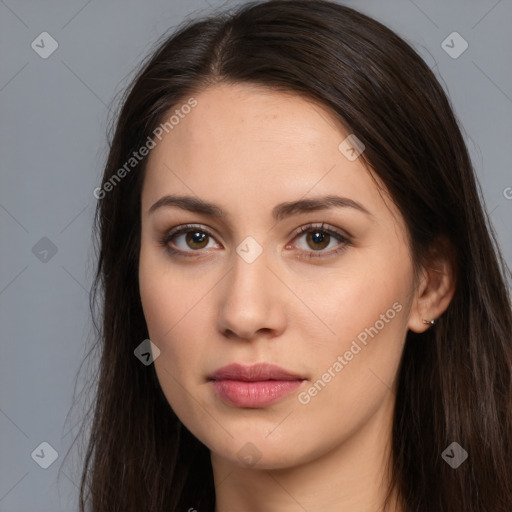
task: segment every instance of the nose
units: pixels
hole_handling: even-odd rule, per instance
[[[270,268],[265,250],[255,261],[249,263],[237,254],[234,255],[233,266],[219,288],[218,317],[218,327],[221,333],[228,338],[250,340],[259,337],[273,338],[280,335],[285,330],[287,321],[286,307],[286,289]]]

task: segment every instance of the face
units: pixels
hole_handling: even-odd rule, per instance
[[[141,298],[150,338],[161,352],[154,362],[158,378],[170,405],[187,428],[218,457],[239,465],[255,464],[262,468],[283,468],[311,461],[344,446],[355,434],[391,411],[395,380],[406,334],[414,293],[413,266],[402,216],[372,178],[360,159],[339,146],[349,135],[326,109],[299,96],[243,85],[216,85],[194,96],[196,102],[150,152],[142,194],[142,223],[139,279]],[[175,201],[183,195],[192,199]]]

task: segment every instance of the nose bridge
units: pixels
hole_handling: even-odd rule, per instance
[[[252,237],[246,237],[236,248],[236,254],[233,255],[233,264],[228,287],[235,296],[237,300],[242,300],[242,302],[250,302],[246,299],[255,299],[262,300],[269,299],[268,295],[270,290],[268,288],[270,272],[267,267],[268,263],[268,250],[265,250],[263,246]]]
[[[283,326],[284,315],[272,273],[267,266],[269,252],[252,237],[247,237],[237,247],[233,257],[232,267],[225,281],[219,306],[219,328],[224,331],[229,330],[241,337],[250,338],[260,329],[280,330]]]

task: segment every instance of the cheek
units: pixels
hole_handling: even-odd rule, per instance
[[[192,373],[190,368],[198,368],[198,360],[203,351],[200,342],[208,337],[200,329],[206,329],[207,317],[205,294],[209,287],[199,280],[191,280],[175,269],[170,273],[171,265],[165,260],[165,256],[152,249],[142,249],[139,270],[139,286],[142,305],[150,339],[157,345],[161,352],[161,356],[155,360],[155,365],[161,377],[167,382],[170,375],[185,384]]]
[[[189,322],[195,311],[194,303],[197,302],[194,295],[186,292],[186,288],[177,283],[161,277],[152,268],[150,271],[144,271],[140,273],[140,290],[142,305],[150,339],[159,347],[163,356],[159,362],[165,360],[175,366],[181,358],[193,352],[194,342],[193,330]]]
[[[197,418],[187,390],[193,388],[191,375],[197,376],[200,366],[198,358],[201,351],[196,342],[200,337],[197,332],[197,319],[194,315],[200,313],[200,306],[193,292],[186,293],[186,286],[163,272],[161,264],[144,257],[142,252],[139,273],[139,283],[142,305],[150,339],[160,350],[160,355],[154,362],[155,369],[160,386],[169,404],[182,421],[189,425],[203,422],[205,418]]]
[[[173,271],[171,274],[171,266],[166,259],[165,251],[161,248],[155,248],[151,246],[149,241],[143,239],[140,255],[139,270],[139,286],[142,305],[150,337],[158,345],[164,340],[174,327],[190,308],[193,298],[188,296],[193,292],[193,287],[186,285],[179,272]]]
[[[305,347],[304,354],[312,377],[308,385],[297,398],[297,408],[295,419],[300,421],[302,431],[318,435],[320,431],[327,448],[330,443],[335,445],[340,439],[347,439],[357,435],[370,420],[377,415],[382,415],[379,421],[384,428],[388,419],[385,415],[390,413],[393,407],[395,381],[403,348],[404,332],[404,307],[392,318],[395,309],[386,317],[389,323],[380,320],[379,315],[386,312],[394,304],[386,299],[382,303],[382,308],[375,304],[370,310],[364,307],[340,314],[339,320],[335,327],[338,336],[336,342],[329,345]]]
[[[310,325],[318,324],[322,336],[317,336],[317,341],[322,340],[336,351],[341,350],[362,332],[362,339],[366,331],[378,322],[377,327],[380,331],[390,331],[391,323],[396,332],[402,332],[406,323],[404,319],[410,302],[411,292],[410,282],[412,278],[412,270],[406,258],[401,265],[391,265],[382,260],[375,259],[370,263],[366,262],[352,265],[349,272],[332,272],[323,287],[310,281],[300,283],[300,277],[296,289],[311,311],[306,318],[310,318]]]
[[[323,336],[303,338],[305,344],[304,351],[309,372],[313,377],[313,385],[300,403],[311,402],[320,415],[331,404],[338,404],[337,412],[349,409],[361,413],[374,409],[392,387],[398,369],[407,330],[407,318],[411,300],[412,264],[406,254],[397,254],[396,262],[377,258],[369,266],[368,261],[357,270],[353,266],[351,272],[332,276],[330,290],[321,299],[317,291],[315,304],[312,308],[321,313],[321,319],[332,331]],[[334,417],[339,414],[333,410]]]

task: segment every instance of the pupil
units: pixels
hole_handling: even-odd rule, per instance
[[[187,240],[192,244],[195,245],[199,245],[203,244],[207,236],[205,233],[197,232],[189,232],[187,236]]]
[[[320,232],[312,232],[310,236],[311,240],[314,244],[321,244],[321,247],[317,247],[314,249],[321,249],[328,245],[329,239],[329,235],[325,235],[324,233]]]

